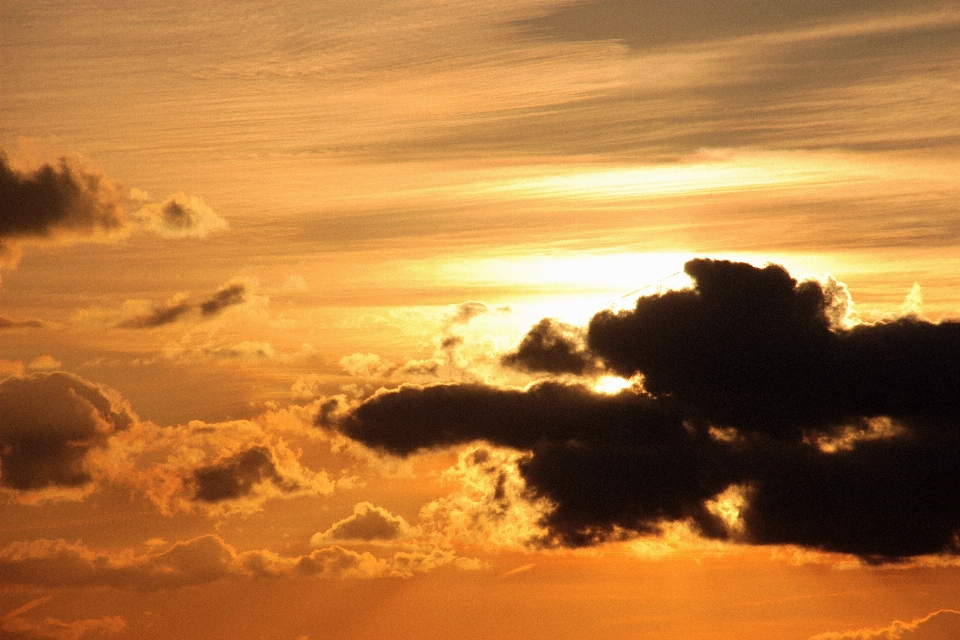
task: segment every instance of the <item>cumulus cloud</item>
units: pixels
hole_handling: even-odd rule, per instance
[[[219,216],[198,197],[179,192],[169,196],[161,203],[149,203],[132,216],[139,221],[143,227],[163,237],[172,238],[201,238],[214,231],[228,228],[226,220]]]
[[[0,266],[11,268],[17,266],[24,243],[45,242],[108,241],[124,236],[134,229],[140,228],[168,238],[203,237],[212,231],[226,228],[228,224],[198,197],[179,193],[171,195],[163,203],[149,202],[132,215],[127,212],[129,202],[123,185],[76,159],[60,158],[58,162],[44,164],[33,170],[22,170],[14,166],[4,152],[0,150]],[[132,196],[148,199],[144,193],[133,189]]]
[[[255,445],[230,455],[221,458],[210,464],[193,469],[192,483],[195,488],[194,500],[214,503],[243,497],[249,495],[259,483],[270,482],[282,491],[289,492],[299,488],[295,481],[285,478],[279,473],[270,448],[262,445]]]
[[[129,407],[112,391],[66,373],[51,373],[9,378],[0,382],[0,485],[15,492],[41,492],[48,489],[83,487],[93,480],[88,465],[89,454],[94,450],[103,448],[111,434],[128,428],[136,419]]]
[[[67,240],[85,238],[109,237],[125,231],[128,223],[124,208],[123,189],[118,183],[93,170],[62,158],[57,165],[46,164],[32,172],[19,172],[12,167],[6,155],[0,152],[0,259],[5,257],[8,264],[16,264],[17,246],[21,241],[49,239]]]
[[[398,552],[387,558],[379,558],[368,552],[359,552],[332,545],[298,556],[284,556],[268,550],[239,551],[216,535],[210,534],[179,542],[162,551],[155,549],[141,555],[131,550],[115,552],[96,551],[78,542],[72,543],[62,540],[40,540],[13,543],[0,550],[0,584],[48,587],[83,586],[109,586],[117,588],[130,588],[146,592],[204,584],[225,580],[275,579],[302,577],[329,579],[346,578],[407,577],[456,562],[454,554],[407,552]]]
[[[811,637],[810,640],[953,640],[960,637],[960,611],[946,609],[937,611],[926,616],[909,622],[896,621],[888,627],[841,632],[828,632]]]
[[[339,431],[368,445],[398,455],[481,440],[531,453],[517,466],[529,490],[552,505],[544,520],[553,542],[575,546],[656,531],[669,524],[688,523],[706,537],[758,544],[790,544],[810,549],[853,554],[869,562],[884,562],[926,554],[956,554],[960,523],[960,401],[955,391],[960,385],[960,322],[929,323],[914,315],[879,323],[850,325],[842,321],[850,310],[839,286],[793,279],[782,267],[696,259],[685,266],[694,286],[639,298],[635,310],[597,313],[588,325],[588,353],[613,373],[642,381],[643,387],[602,395],[583,385],[542,382],[521,390],[480,384],[407,385],[374,394],[336,421]]]
[[[576,327],[546,317],[531,328],[521,342],[516,351],[506,354],[501,360],[501,364],[513,368],[533,372],[546,372],[556,374],[568,374],[581,375],[597,370],[596,360],[587,352],[583,343],[583,332]]]
[[[409,535],[411,528],[404,518],[392,514],[387,510],[367,502],[360,502],[354,508],[354,513],[350,516],[333,524],[330,528],[323,532],[315,534],[311,539],[311,545],[320,546],[334,542],[362,542],[369,543],[398,540]]]

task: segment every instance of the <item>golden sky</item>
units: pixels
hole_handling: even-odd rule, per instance
[[[960,635],[960,202],[960,3],[953,1],[738,2],[613,0],[318,0],[209,2],[0,0],[0,638],[74,640],[99,638],[319,640],[357,638],[943,640]]]

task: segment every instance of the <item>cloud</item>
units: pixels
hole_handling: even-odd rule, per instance
[[[184,294],[178,294],[162,305],[158,306],[146,313],[140,313],[124,320],[116,325],[121,328],[144,329],[154,328],[174,323],[186,316],[195,309],[199,310],[202,316],[210,317],[215,316],[228,307],[242,304],[247,301],[248,287],[245,283],[232,281],[225,284],[207,299],[196,304],[186,301]],[[242,354],[238,352],[231,356],[235,357]],[[251,349],[242,349],[244,353]],[[272,352],[267,355],[272,356]]]
[[[841,3],[825,3],[814,0],[803,0],[782,5],[760,0],[748,0],[733,6],[723,3],[702,2],[683,0],[666,5],[633,0],[582,0],[566,4],[544,15],[519,23],[532,33],[567,41],[618,40],[633,48],[641,49],[669,45],[697,43],[707,40],[777,31],[842,19],[875,15],[879,10],[900,8],[900,4],[889,0],[857,0]],[[919,6],[936,6],[931,2],[920,2]]]
[[[228,228],[228,222],[219,216],[197,196],[189,196],[181,192],[167,196],[163,203],[149,203],[132,215],[144,228],[166,238],[201,238],[207,236],[210,232]]]
[[[27,366],[29,369],[38,370],[52,370],[62,368],[62,363],[49,355],[41,355],[31,361]]]
[[[165,550],[152,550],[143,554],[128,550],[113,552],[96,551],[78,542],[72,543],[62,540],[39,540],[13,543],[0,550],[0,584],[51,587],[107,586],[118,588],[130,588],[146,592],[206,584],[223,580],[277,579],[307,577],[328,579],[351,578],[406,577],[452,563],[469,569],[452,554],[409,552],[398,552],[387,558],[378,558],[367,552],[358,552],[334,545],[315,550],[301,556],[283,556],[268,550],[239,551],[216,535],[208,534],[190,540],[177,542]]]
[[[191,480],[195,489],[194,500],[214,503],[246,496],[253,492],[256,485],[269,481],[282,491],[289,492],[299,488],[295,482],[283,478],[278,470],[270,448],[262,445],[255,445],[233,454],[221,458],[211,464],[194,469]]]
[[[550,318],[545,318],[531,328],[515,351],[502,357],[501,362],[505,366],[526,371],[581,375],[597,369],[596,361],[586,350],[583,344],[583,332],[577,328]]]
[[[62,157],[57,165],[46,164],[31,173],[17,171],[11,167],[6,155],[0,152],[0,259],[5,253],[7,264],[16,264],[16,245],[22,241],[50,239],[73,240],[84,238],[104,238],[114,236],[124,231],[128,224],[123,205],[123,189],[119,184],[96,172]]]
[[[410,527],[404,518],[392,514],[384,508],[377,507],[368,502],[361,502],[354,506],[354,513],[350,516],[333,524],[330,528],[323,532],[315,534],[311,539],[311,545],[320,546],[334,542],[373,542],[394,541],[407,536],[410,532]]]
[[[484,302],[469,301],[458,305],[456,312],[448,319],[449,325],[457,325],[468,324],[473,318],[490,312],[489,308]]]
[[[55,618],[49,617],[41,621],[30,620],[23,617],[24,613],[49,601],[52,596],[45,596],[34,600],[0,617],[0,635],[6,640],[78,640],[87,635],[113,635],[123,632],[126,628],[126,620],[119,616],[108,616],[92,619],[79,619],[69,623]]]
[[[8,329],[29,328],[43,328],[44,324],[38,321],[33,320],[31,321],[23,321],[8,319],[10,318],[0,317],[0,330]]]
[[[18,492],[38,492],[53,488],[77,488],[90,483],[92,479],[88,464],[88,456],[93,450],[104,447],[110,435],[131,425],[137,418],[114,392],[67,373],[51,373],[9,378],[0,382],[0,486]]]
[[[207,300],[199,304],[199,308],[202,314],[206,316],[216,315],[224,309],[228,307],[240,304],[246,301],[247,286],[241,282],[227,283]]]
[[[117,326],[123,328],[132,328],[136,329],[153,328],[173,323],[192,310],[193,306],[185,302],[174,302],[157,308],[146,314],[136,316],[120,322]]]
[[[339,418],[335,425],[343,434],[384,452],[405,456],[422,449],[462,445],[478,440],[530,453],[517,466],[530,492],[552,504],[544,519],[550,543],[578,546],[662,530],[664,526],[686,522],[706,537],[755,544],[789,544],[810,549],[855,555],[868,562],[885,562],[927,554],[956,554],[960,523],[960,403],[954,390],[960,386],[960,322],[929,323],[913,315],[880,323],[848,325],[849,300],[836,282],[796,281],[781,267],[696,259],[685,266],[694,286],[639,298],[635,310],[597,313],[588,325],[588,352],[612,372],[641,380],[643,386],[605,395],[575,383],[541,382],[522,390],[474,383],[407,386],[377,392]]]
[[[828,632],[811,637],[810,640],[953,640],[960,637],[960,611],[944,609],[932,613],[924,617],[908,622],[896,621],[888,627],[842,632]]]

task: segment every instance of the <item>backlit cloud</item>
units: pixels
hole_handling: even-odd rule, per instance
[[[896,621],[888,627],[841,632],[828,632],[811,637],[810,640],[952,640],[960,636],[960,611],[949,609],[944,609],[909,622]]]
[[[958,552],[955,541],[960,532],[960,404],[951,390],[960,385],[960,322],[930,323],[914,315],[872,324],[843,325],[849,302],[835,283],[797,282],[781,267],[696,259],[685,266],[694,286],[639,298],[635,310],[597,313],[587,331],[588,354],[616,373],[641,380],[644,386],[603,395],[583,385],[542,382],[521,390],[480,384],[406,385],[371,396],[337,421],[342,433],[381,450],[400,455],[479,440],[532,453],[518,464],[528,489],[552,505],[544,520],[556,542],[577,546],[657,530],[668,523],[691,522],[703,536],[759,544],[786,544],[856,555],[873,563],[926,554]]]
[[[89,484],[92,479],[87,457],[93,450],[104,448],[111,434],[128,428],[137,419],[129,408],[114,392],[67,373],[51,373],[9,378],[0,383],[0,485],[12,492],[13,500],[22,492],[42,496],[46,490],[77,489]]]
[[[132,215],[144,228],[166,238],[203,238],[211,232],[228,228],[226,220],[219,216],[197,196],[190,196],[180,192],[171,195],[161,203],[149,203]]]
[[[410,527],[404,518],[392,514],[384,508],[377,507],[368,502],[361,502],[356,505],[352,515],[337,522],[324,532],[318,533],[311,538],[311,545],[320,546],[334,542],[375,542],[395,541],[410,534]]]

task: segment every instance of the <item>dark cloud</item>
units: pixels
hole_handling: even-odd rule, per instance
[[[5,155],[0,152],[0,240],[9,239],[51,236],[60,233],[92,234],[98,232],[116,232],[126,224],[123,207],[122,190],[118,184],[96,173],[72,166],[63,158],[56,167],[48,164],[29,174],[17,172],[11,168]]]
[[[460,304],[457,309],[456,313],[450,318],[450,324],[454,325],[459,324],[468,324],[474,317],[491,312],[489,308],[485,303],[474,301],[469,301]]]
[[[688,412],[711,421],[777,437],[798,438],[805,429],[828,429],[866,417],[889,416],[912,423],[914,427],[953,430],[960,413],[960,357],[960,322],[931,323],[913,316],[875,324],[862,324],[849,329],[835,327],[838,300],[815,281],[797,282],[781,266],[769,265],[761,269],[747,264],[703,259],[689,262],[684,269],[694,281],[694,288],[639,298],[635,310],[616,313],[603,311],[590,320],[587,345],[614,371],[625,376],[642,373],[646,389],[656,395],[669,395],[680,400]]]
[[[241,498],[250,494],[258,484],[270,481],[282,490],[289,491],[299,488],[281,476],[278,470],[270,448],[262,445],[255,445],[234,454],[222,458],[210,465],[194,469],[192,480],[195,489],[194,500],[212,503]]]
[[[36,321],[21,321],[9,319],[4,317],[0,317],[0,330],[6,329],[29,328],[42,328],[44,327],[43,323]]]
[[[149,313],[131,318],[120,323],[116,326],[123,328],[133,328],[137,329],[146,328],[153,328],[172,323],[192,310],[193,306],[185,302],[169,305],[158,308]]]
[[[546,317],[531,328],[521,342],[516,351],[505,355],[501,360],[502,365],[526,371],[581,375],[597,369],[596,360],[584,349],[582,329]]]
[[[329,529],[313,536],[310,543],[316,546],[331,542],[372,542],[391,541],[400,538],[409,530],[409,526],[402,517],[393,515],[386,509],[375,506],[368,502],[361,502],[355,506],[354,513],[350,516],[333,524]]]
[[[213,296],[199,305],[202,314],[207,316],[214,315],[226,308],[230,306],[241,304],[246,301],[246,286],[242,283],[234,283],[226,285],[218,290]]]
[[[80,487],[92,479],[87,466],[87,455],[92,449],[103,446],[111,433],[127,428],[136,418],[128,408],[107,390],[70,374],[51,373],[9,378],[0,383],[0,485],[19,491],[39,490],[50,487]]]
[[[566,41],[617,40],[631,47],[640,49],[666,45],[694,43],[714,39],[784,30],[808,24],[874,14],[878,11],[900,8],[901,4],[890,0],[853,0],[841,3],[824,0],[803,0],[787,3],[764,0],[745,0],[734,4],[712,0],[683,0],[667,3],[644,0],[582,0],[566,4],[545,15],[518,24],[534,34]]]
[[[544,519],[555,542],[576,547],[636,532],[655,532],[664,522],[689,521],[707,537],[732,538],[752,544],[789,544],[856,555],[869,562],[885,562],[924,554],[960,552],[960,396],[960,323],[929,323],[914,316],[848,328],[839,323],[847,303],[837,287],[796,281],[782,267],[696,259],[685,266],[694,287],[640,298],[634,311],[601,312],[589,323],[588,346],[607,368],[624,376],[642,375],[648,394],[629,391],[607,396],[575,384],[541,383],[522,391],[478,384],[407,386],[373,395],[339,421],[340,431],[385,452],[399,454],[481,440],[532,452],[519,465],[530,491],[556,505]],[[732,492],[738,497],[732,520],[715,507],[717,499]]]

